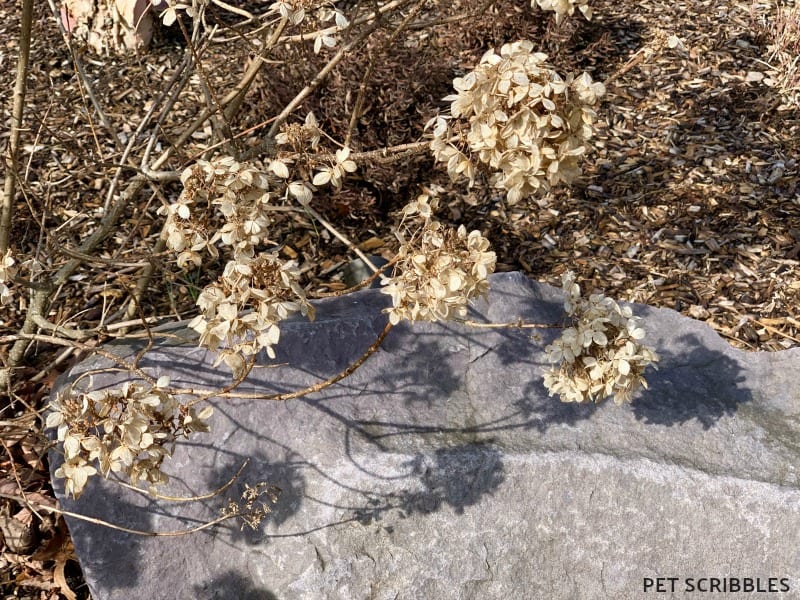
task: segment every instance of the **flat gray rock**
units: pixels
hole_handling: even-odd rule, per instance
[[[706,326],[671,311],[634,305],[661,360],[658,371],[647,370],[649,388],[627,406],[562,404],[543,388],[544,346],[557,336],[557,330],[470,329],[451,324],[399,326],[391,331],[382,349],[349,378],[313,396],[282,403],[247,400],[216,401],[211,431],[181,445],[165,469],[173,479],[162,493],[193,496],[221,486],[249,458],[241,479],[221,496],[185,505],[158,501],[94,477],[78,502],[63,497],[61,481],[54,482],[64,508],[135,529],[161,531],[185,529],[216,517],[227,498],[237,498],[245,483],[267,482],[283,489],[276,507],[258,531],[242,530],[231,521],[188,537],[142,537],[67,518],[94,599],[383,599],[639,598],[648,579],[674,598],[692,589],[747,590],[749,585],[778,590],[769,597],[795,597],[800,591],[800,409],[800,349],[776,353],[746,353],[733,349]],[[385,324],[386,295],[372,290],[318,303],[318,320],[284,322],[275,366],[256,369],[240,389],[268,394],[296,389],[337,373],[369,347]],[[474,320],[559,322],[563,317],[561,292],[513,273],[493,275],[490,299],[475,305]],[[204,349],[159,337],[142,365],[156,375],[170,375],[173,385],[224,385],[230,377]],[[94,357],[73,368],[68,378],[109,363]],[[119,385],[128,375],[115,373],[95,377],[95,386]],[[139,347],[111,343],[106,349],[129,356]]]

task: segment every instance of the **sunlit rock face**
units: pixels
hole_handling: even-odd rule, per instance
[[[401,325],[392,330],[381,349],[350,377],[312,396],[286,402],[217,398],[209,432],[180,445],[165,468],[172,480],[160,492],[172,496],[199,496],[222,486],[247,462],[238,480],[218,495],[187,504],[155,499],[93,477],[79,501],[66,499],[60,481],[54,483],[64,508],[133,529],[164,532],[188,529],[217,517],[224,506],[261,481],[281,489],[273,510],[255,531],[232,520],[186,537],[145,537],[67,518],[94,600],[128,597],[155,598],[334,599],[637,598],[659,586],[678,595],[725,584],[728,594],[738,585],[798,589],[800,522],[800,390],[797,383],[800,352],[746,353],[731,348],[708,327],[671,311],[634,305],[661,360],[631,404],[562,404],[544,390],[545,346],[559,335],[557,329],[470,328],[453,324]],[[318,303],[315,322],[298,319],[282,324],[276,359],[256,368],[238,390],[266,394],[297,389],[334,375],[364,353],[385,325],[387,296],[375,289]],[[492,276],[490,298],[474,304],[473,321],[562,323],[561,292],[513,273]],[[139,364],[155,376],[168,375],[177,387],[221,387],[230,381],[230,371],[214,366],[214,355],[197,346],[183,323],[156,333],[155,346]],[[117,386],[129,375],[113,372],[84,377],[77,385]],[[76,366],[60,383],[61,391],[81,373],[109,364],[95,357]],[[105,349],[132,357],[141,346],[117,342]],[[58,453],[51,453],[51,466],[58,467]]]

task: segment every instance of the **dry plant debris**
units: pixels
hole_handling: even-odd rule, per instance
[[[381,31],[328,75],[323,88],[303,101],[291,123],[300,124],[312,111],[321,129],[338,140],[346,139],[354,99],[373,52],[376,56],[350,144],[353,153],[424,139],[423,125],[442,108],[455,78],[467,74],[486,51],[520,39],[533,40],[559,73],[585,71],[606,87],[582,177],[570,187],[555,187],[536,199],[509,206],[501,194],[479,180],[473,188],[452,184],[430,155],[408,154],[390,162],[359,163],[358,172],[346,176],[340,189],[328,187],[309,204],[364,250],[392,257],[398,246],[390,228],[398,211],[426,185],[441,185],[439,218],[478,231],[492,243],[499,271],[516,269],[557,286],[568,269],[584,291],[604,290],[612,298],[670,308],[707,323],[737,348],[776,351],[800,345],[800,208],[797,159],[800,124],[798,109],[774,84],[778,59],[769,27],[779,12],[774,2],[706,0],[595,0],[591,22],[576,14],[557,26],[552,14],[530,8],[528,0],[497,0],[481,19],[451,20],[469,11],[475,2],[455,0],[427,8],[389,50],[383,47],[392,31]],[[140,117],[182,63],[184,48],[178,28],[158,28],[148,53],[99,57],[77,46],[69,50],[46,3],[37,3],[24,137],[23,170],[14,233],[15,268],[25,255],[37,257],[35,268],[48,273],[75,256],[73,249],[95,229],[108,201],[106,194],[124,145],[133,137]],[[39,341],[21,372],[17,409],[0,415],[3,445],[0,455],[0,588],[20,598],[86,598],[63,521],[33,512],[14,498],[22,494],[42,506],[54,505],[37,414],[56,376],[76,354]],[[82,271],[64,285],[50,322],[84,331],[119,318],[144,266],[155,271],[136,313],[176,318],[190,317],[201,286],[197,270],[175,275],[158,240],[163,219],[157,209],[176,201],[181,187],[168,184],[147,188],[128,209],[123,223]],[[211,97],[229,92],[258,48],[231,25],[237,19],[216,10],[217,40],[199,49],[203,77],[195,75],[163,124],[159,145],[169,144]],[[337,274],[350,255],[345,245],[300,211],[272,212],[269,235],[281,257],[296,260],[306,291],[343,289]],[[283,48],[269,70],[260,74],[231,130],[241,132],[272,118],[337,51],[325,42]],[[4,18],[0,24],[0,89],[12,90],[19,20],[17,3],[2,0]],[[170,166],[179,172],[214,140],[211,124],[192,135]],[[1,307],[0,333],[16,332],[23,316],[24,298]],[[243,152],[259,150],[260,129],[236,142]],[[80,63],[92,88],[80,87],[76,65]],[[225,263],[208,261],[202,268],[220,275]],[[9,121],[10,105],[1,103],[3,123]],[[136,140],[136,152],[143,153],[147,137]],[[6,151],[7,134],[0,134],[0,151]],[[60,250],[50,255],[38,251],[45,246]]]

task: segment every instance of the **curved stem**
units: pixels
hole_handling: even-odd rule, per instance
[[[326,380],[297,391],[268,395],[261,393],[242,393],[236,392],[214,393],[199,392],[193,389],[173,390],[168,391],[177,394],[190,394],[195,395],[201,393],[205,396],[187,404],[191,406],[212,396],[237,399],[248,399],[278,401],[284,401],[304,396],[324,389],[342,380],[350,375],[363,365],[366,360],[379,349],[392,327],[392,323],[387,323],[376,340],[357,360],[344,370]]]

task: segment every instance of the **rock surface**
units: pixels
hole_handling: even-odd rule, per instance
[[[179,447],[166,469],[173,479],[162,493],[196,496],[222,485],[250,458],[240,480],[221,496],[184,505],[155,500],[94,477],[80,501],[65,500],[58,480],[55,487],[64,508],[133,528],[160,531],[184,529],[217,516],[227,497],[237,498],[244,484],[266,481],[283,489],[274,511],[256,532],[229,523],[185,537],[142,537],[67,518],[94,600],[118,598],[221,599],[351,599],[639,598],[647,578],[674,578],[675,597],[715,576],[730,590],[731,579],[790,591],[769,597],[793,597],[800,592],[800,384],[800,351],[745,353],[733,349],[706,326],[670,311],[635,305],[635,312],[644,317],[649,342],[662,356],[658,371],[647,371],[650,388],[628,405],[567,405],[548,397],[542,383],[544,346],[557,335],[557,330],[471,329],[451,324],[394,328],[380,351],[350,378],[314,396],[283,403],[247,400],[217,401],[211,432]],[[275,367],[256,369],[240,390],[270,393],[295,389],[337,373],[370,346],[385,322],[386,295],[372,290],[319,303],[317,320],[284,323]],[[516,274],[493,275],[490,301],[476,303],[474,320],[558,322],[562,317],[561,292]],[[179,385],[223,385],[230,378],[205,350],[161,337],[141,365]],[[108,363],[95,357],[75,367],[67,377]],[[95,386],[120,383],[126,374],[95,375]],[[138,348],[113,343],[105,348],[126,356]],[[184,329],[171,327],[171,333],[191,337]]]

